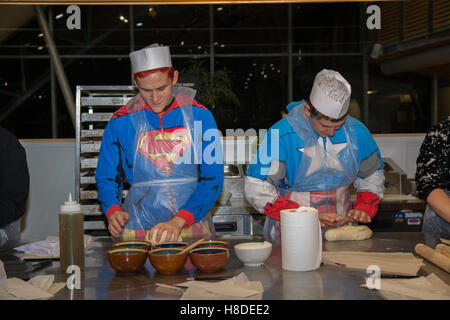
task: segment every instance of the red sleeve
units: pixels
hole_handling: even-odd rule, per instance
[[[183,218],[186,222],[186,226],[185,224],[184,228],[188,228],[189,227],[195,222],[195,218],[193,214],[190,212],[184,209],[180,209],[176,215],[177,216]]]
[[[109,221],[109,219],[111,215],[115,212],[123,210],[122,209],[122,207],[116,204],[116,205],[111,206],[108,210],[107,213],[106,212],[108,223]]]
[[[365,211],[371,218],[374,218],[378,210],[378,206],[380,202],[379,198],[374,194],[366,191],[367,192],[358,192],[357,194],[357,198],[353,205],[353,209]]]

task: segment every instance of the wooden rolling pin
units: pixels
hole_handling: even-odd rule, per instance
[[[442,243],[438,244],[437,244],[435,249],[441,253],[445,255],[449,258],[450,258],[450,246],[446,245]]]
[[[450,258],[436,250],[433,249],[421,243],[420,243],[415,246],[415,249],[416,253],[435,264],[447,272],[450,273]]]

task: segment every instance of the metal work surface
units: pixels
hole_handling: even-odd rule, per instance
[[[68,290],[66,287],[56,294],[52,299],[63,300],[126,300],[179,299],[180,295],[174,295],[158,292],[155,283],[161,283],[170,285],[186,281],[186,277],[197,276],[224,276],[235,275],[244,272],[251,281],[260,281],[264,287],[263,299],[312,300],[320,299],[329,300],[354,299],[361,300],[378,300],[383,298],[376,291],[361,287],[369,275],[363,271],[353,270],[323,264],[318,270],[309,272],[294,272],[286,271],[281,268],[281,248],[273,248],[272,254],[262,267],[246,267],[236,258],[233,248],[235,244],[250,240],[230,240],[230,257],[225,267],[219,272],[209,274],[196,271],[189,260],[182,271],[175,275],[160,275],[147,260],[144,268],[134,275],[118,275],[108,264],[106,252],[113,244],[106,238],[96,240],[93,245],[86,253],[86,268],[81,274],[81,289]],[[402,252],[413,252],[416,244],[424,241],[424,235],[420,233],[400,233],[380,232],[373,235],[372,239],[361,241],[346,241],[332,242],[324,241],[323,246],[324,251]],[[62,272],[59,267],[59,262],[55,260],[51,266],[30,275],[47,274],[55,274],[55,282],[65,282],[70,275]],[[450,278],[449,274],[425,260],[423,265],[418,275],[426,275],[433,272],[445,282],[450,285]],[[5,260],[5,250],[0,255],[0,259]]]

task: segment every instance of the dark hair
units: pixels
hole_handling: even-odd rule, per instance
[[[348,115],[349,111],[349,110],[347,111],[345,115],[338,119],[332,118],[325,115],[318,111],[311,103],[309,99],[306,101],[310,108],[311,117],[316,119],[319,120],[323,119],[328,120],[332,122],[339,122],[341,121]]]

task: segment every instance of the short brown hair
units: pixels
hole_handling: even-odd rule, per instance
[[[328,120],[332,122],[339,122],[341,121],[348,115],[349,111],[347,111],[345,115],[344,115],[338,119],[332,118],[325,115],[318,111],[311,103],[308,98],[307,103],[310,108],[311,117],[316,119],[319,120],[323,119]]]

